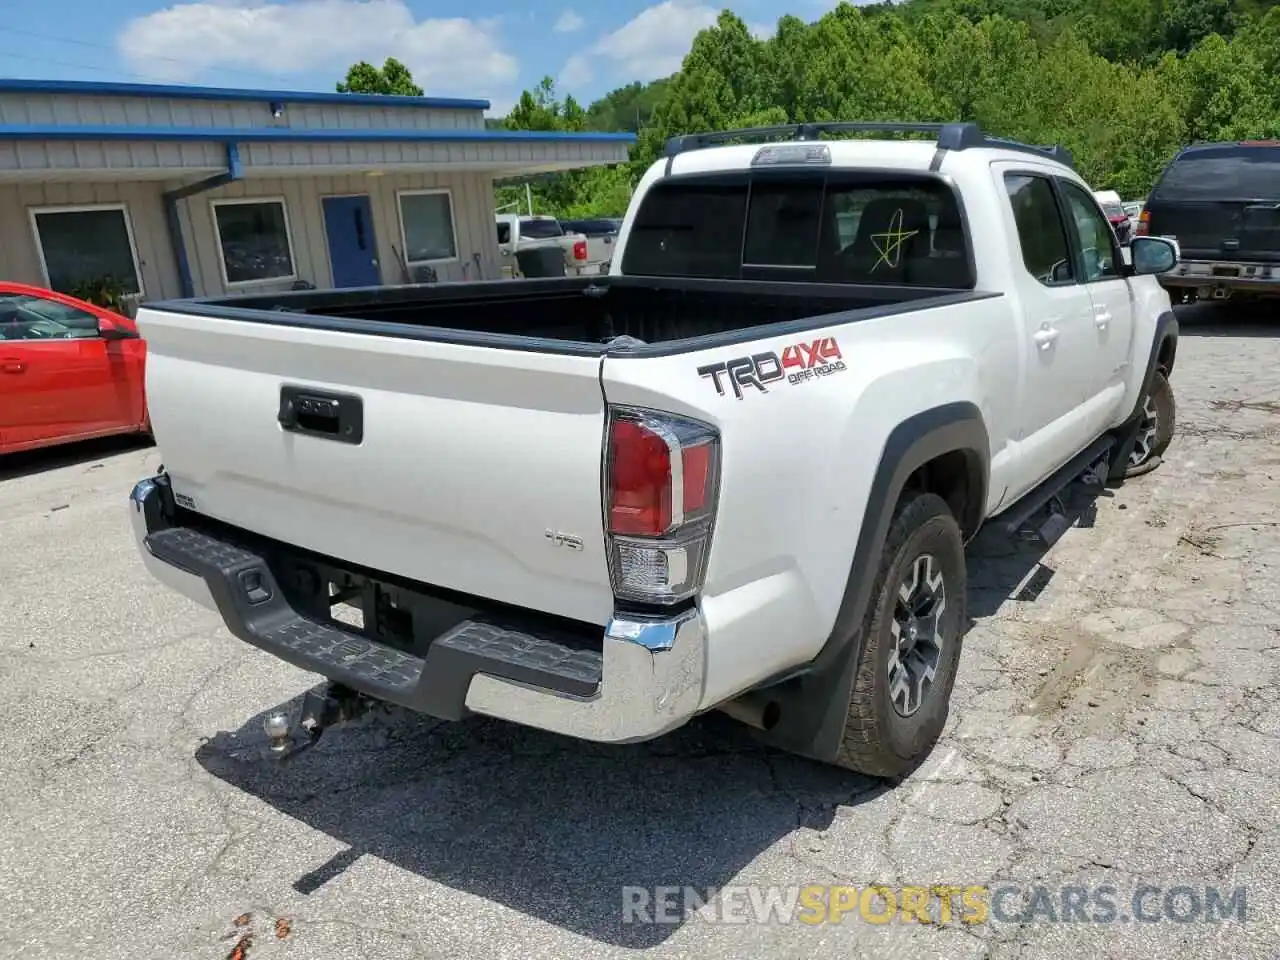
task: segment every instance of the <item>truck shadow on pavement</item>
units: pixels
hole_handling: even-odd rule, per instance
[[[1176,306],[1175,311],[1179,324],[1179,335],[1185,337],[1271,338],[1280,337],[1280,314],[1277,310],[1280,301],[1253,303],[1225,301],[1202,301],[1194,304]]]
[[[681,924],[623,923],[624,887],[690,886],[704,892],[730,884],[831,882],[834,873],[858,885],[887,879],[861,875],[860,864],[830,861],[793,836],[799,827],[826,831],[838,809],[864,804],[893,786],[772,750],[759,744],[748,729],[719,714],[708,714],[660,740],[625,747],[586,743],[479,717],[451,725],[393,708],[329,730],[316,746],[281,765],[264,757],[263,718],[281,707],[297,717],[300,698],[258,714],[233,733],[220,732],[197,749],[196,760],[212,775],[348,846],[346,850],[295,879],[294,888],[305,896],[320,889],[365,855],[609,945],[644,949],[664,942]],[[992,615],[1006,599],[1033,600],[1051,575],[1040,562],[1049,545],[983,534],[971,545],[970,614],[978,619]],[[1091,527],[1098,490],[1075,485],[1062,498],[1068,524]]]
[[[664,942],[681,924],[623,923],[624,887],[691,886],[702,892],[736,882],[791,884],[831,879],[820,863],[800,863],[784,852],[748,879],[735,879],[758,857],[802,826],[825,831],[838,807],[861,803],[889,789],[881,782],[765,749],[741,726],[721,715],[708,715],[655,742],[625,746],[590,744],[482,718],[446,724],[397,709],[328,731],[315,747],[282,764],[261,757],[263,711],[234,734],[221,732],[197,749],[196,760],[210,773],[349,847],[296,880],[293,887],[303,895],[316,891],[368,854],[412,873],[607,944],[643,949]]]
[[[965,549],[969,569],[968,612],[971,624],[995,615],[1005,603],[1012,601],[1021,603],[1034,602],[1053,580],[1054,569],[1043,562],[1050,549],[1069,529],[1091,529],[1096,521],[1098,500],[1115,496],[1113,488],[1074,482],[1061,492],[1053,503],[1029,519],[1024,530],[1042,530],[1044,536],[1008,536],[999,529],[997,519],[987,524]]]

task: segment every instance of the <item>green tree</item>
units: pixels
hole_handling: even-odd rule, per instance
[[[630,84],[583,108],[546,81],[524,95],[504,124],[531,129],[632,129],[639,134],[628,165],[541,178],[535,192],[549,212],[616,213],[635,180],[660,156],[667,137],[693,132],[816,120],[973,120],[991,133],[1033,143],[1061,143],[1071,150],[1081,173],[1095,189],[1113,188],[1128,196],[1144,196],[1174,152],[1193,141],[1280,137],[1280,5],[1274,0],[905,0],[858,7],[843,2],[814,22],[784,15],[770,39],[757,41],[741,18],[728,10],[695,37],[678,73],[651,84]]]
[[[1188,52],[1197,44],[1215,34],[1229,37],[1234,31],[1238,22],[1234,7],[1234,0],[1166,0],[1163,4],[1164,26],[1163,45],[1180,53]]]
[[[648,83],[632,83],[612,91],[590,105],[587,110],[586,126],[590,130],[639,132],[650,122],[657,105],[663,98],[669,85],[669,80],[664,78]]]
[[[535,178],[530,185],[536,213],[572,217],[619,215],[624,212],[629,201],[632,184],[627,166],[616,168],[591,168]],[[533,90],[525,91],[501,123],[508,129],[555,131],[583,131],[587,125],[587,112],[571,95],[560,100],[553,78],[545,76]],[[522,183],[503,183],[498,186],[495,200],[498,207],[525,210],[526,192]]]
[[[410,71],[403,63],[392,57],[388,57],[381,69],[363,61],[357,62],[348,69],[345,79],[336,85],[336,92],[410,96],[424,96],[424,90],[414,82]]]
[[[551,131],[555,130],[578,131],[585,129],[587,113],[571,95],[562,101],[558,97],[553,78],[546,75],[532,91],[525,90],[503,122],[508,129]]]

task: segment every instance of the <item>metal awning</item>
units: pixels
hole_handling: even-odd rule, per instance
[[[228,147],[238,148],[245,178],[386,172],[490,171],[506,178],[623,162],[636,136],[626,133],[461,129],[298,129],[271,127],[230,128],[134,126],[79,126],[32,124],[0,124],[0,182],[39,180],[196,180],[225,171]]]

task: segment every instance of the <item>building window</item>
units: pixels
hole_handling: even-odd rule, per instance
[[[249,200],[216,200],[212,202],[224,280],[228,285],[296,279],[296,271],[285,204],[283,198],[255,199]]]
[[[84,295],[87,290],[108,286],[122,295],[140,295],[142,291],[136,251],[127,210],[123,204],[73,207],[33,208],[30,213],[47,285],[54,290],[71,295]]]
[[[401,191],[398,195],[402,236],[406,260],[411,265],[445,262],[457,259],[457,246],[451,195],[446,189],[423,191]]]

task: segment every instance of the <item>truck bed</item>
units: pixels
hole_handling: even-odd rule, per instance
[[[495,337],[509,342],[510,337],[533,338],[526,348],[577,346],[576,352],[601,352],[604,344],[623,335],[653,345],[726,334],[832,314],[862,311],[871,317],[978,296],[974,291],[946,288],[680,279],[671,280],[604,276],[451,283],[347,290],[299,291],[182,301],[181,305],[157,304],[156,308],[211,316],[397,336],[492,345]]]
[[[603,277],[541,279],[269,294],[142,305],[136,322],[148,345],[147,390],[153,428],[176,503],[194,515],[389,577],[599,627],[616,610],[601,475],[610,403],[625,403],[623,388],[609,400],[604,367],[653,360],[653,381],[662,380],[663,356],[703,353],[726,344],[804,334],[800,331],[878,318],[933,324],[934,310],[992,296],[986,292],[737,281],[661,280]],[[714,388],[687,370],[702,391]]]

